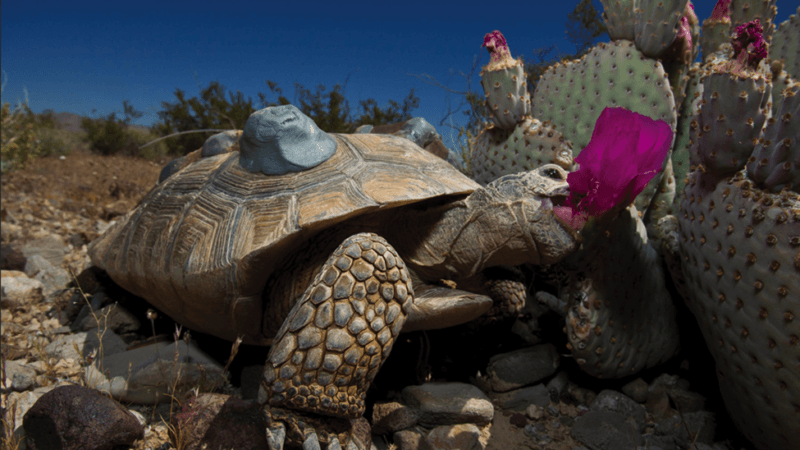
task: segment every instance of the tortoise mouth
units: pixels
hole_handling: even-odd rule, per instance
[[[556,207],[564,207],[567,201],[568,195],[559,194],[549,197],[544,197],[542,201],[541,208],[548,210],[552,210]]]

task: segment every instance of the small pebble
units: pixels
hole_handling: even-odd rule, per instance
[[[558,409],[557,409],[551,405],[550,405],[546,407],[546,411],[552,416],[557,417],[559,416],[559,412]]]
[[[530,404],[526,409],[526,414],[530,419],[537,420],[543,417],[544,413],[544,408],[534,404]]]
[[[510,418],[510,423],[518,427],[525,427],[527,423],[527,419],[526,419],[525,415],[517,413],[513,414]]]

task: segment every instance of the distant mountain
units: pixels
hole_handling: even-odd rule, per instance
[[[54,119],[63,129],[74,132],[82,132],[81,121],[85,116],[81,116],[77,114],[65,112],[54,113]],[[149,131],[148,127],[137,125],[130,125],[131,128],[137,129],[143,131]]]

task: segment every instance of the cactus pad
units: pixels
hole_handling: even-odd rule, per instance
[[[564,138],[562,134],[551,127],[549,123],[543,123],[536,119],[527,119],[511,130],[507,130],[495,127],[490,127],[486,129],[477,137],[471,157],[474,179],[484,185],[503,175],[534,169],[542,165],[551,163],[556,164],[569,171],[574,170],[575,166],[573,158],[572,144]]]
[[[790,74],[795,79],[800,79],[800,7],[798,7],[797,13],[790,16],[786,21],[782,22],[773,36],[770,48],[770,56],[774,59],[781,59],[784,63],[784,70]]]
[[[768,119],[763,136],[759,141],[753,152],[751,160],[747,165],[748,176],[762,187],[773,192],[778,192],[786,188],[800,193],[800,119],[800,83],[796,83],[782,91],[776,102],[775,115]]]
[[[670,47],[677,36],[680,29],[679,25],[689,0],[665,0],[663,1],[640,1],[634,11],[635,21],[635,45],[644,55],[654,58],[659,56]]]
[[[601,0],[604,9],[603,14],[603,18],[606,24],[608,34],[611,40],[617,40],[621,39],[632,41],[635,39],[634,0]]]
[[[585,248],[564,263],[578,260],[578,264],[588,264],[568,287],[561,292],[561,297],[568,301],[566,328],[571,352],[582,369],[593,376],[608,378],[624,377],[664,362],[676,353],[678,346],[678,330],[673,302],[665,285],[665,276],[660,259],[648,242],[644,225],[634,207],[629,207],[609,223],[583,229]]]
[[[720,386],[728,411],[740,430],[761,449],[797,448],[797,437],[800,433],[800,372],[796,369],[800,356],[800,225],[800,199],[796,193],[769,194],[756,188],[740,174],[714,185],[709,178],[697,171],[692,173],[683,195],[680,214],[680,269],[686,284],[687,304],[699,323],[707,345],[715,359]]]
[[[605,107],[622,107],[647,116],[655,120],[664,120],[675,131],[677,115],[673,96],[662,63],[645,57],[630,41],[619,40],[611,43],[601,43],[581,59],[552,66],[542,75],[534,94],[533,116],[550,122],[572,142],[578,153],[588,144],[596,121]]]

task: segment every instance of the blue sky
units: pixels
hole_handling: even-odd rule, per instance
[[[453,90],[466,91],[468,81],[457,73],[468,73],[477,55],[480,67],[488,62],[488,54],[481,46],[483,35],[498,28],[506,36],[513,56],[534,60],[532,50],[554,44],[563,54],[576,50],[566,39],[564,22],[579,0],[510,2],[474,1],[444,2],[410,0],[403,2],[270,1],[218,3],[176,0],[127,2],[4,0],[1,5],[0,65],[7,78],[1,101],[15,103],[27,89],[29,104],[35,113],[47,109],[97,117],[121,111],[124,99],[146,114],[134,123],[152,125],[163,101],[175,101],[174,90],[180,88],[191,98],[213,81],[219,81],[227,90],[240,91],[259,105],[257,92],[270,93],[265,80],[275,81],[291,101],[296,81],[312,91],[320,84],[330,88],[349,79],[345,92],[353,113],[357,113],[358,101],[374,97],[382,108],[392,99],[402,101],[413,87],[421,103],[411,114],[424,117],[444,136],[449,130],[438,122],[446,116],[448,97],[446,90],[426,83],[410,74],[428,74]],[[796,9],[796,0],[778,0],[780,22]],[[699,0],[694,5],[701,20],[709,15],[715,1]],[[480,90],[479,66],[471,80],[473,90]],[[457,95],[449,95],[454,109],[462,99]],[[455,124],[464,124],[464,116],[458,113]]]

